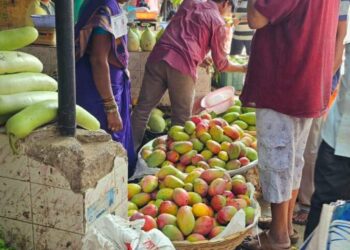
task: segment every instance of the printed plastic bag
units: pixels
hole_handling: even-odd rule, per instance
[[[91,225],[83,239],[83,245],[82,250],[97,250],[95,249],[104,250],[175,250],[175,249],[170,240],[157,229],[154,229],[148,232],[144,232],[141,228],[143,227],[145,221],[142,219],[131,222],[120,217],[108,214],[109,215],[102,216]]]

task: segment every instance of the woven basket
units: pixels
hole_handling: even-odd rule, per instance
[[[174,241],[173,243],[174,247],[178,250],[232,250],[239,246],[243,241],[246,237],[252,234],[252,226],[244,231],[237,233],[236,233],[229,237],[222,239],[211,241],[190,242],[186,241]]]

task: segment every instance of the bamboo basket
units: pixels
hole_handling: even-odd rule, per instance
[[[193,243],[186,241],[174,241],[173,243],[174,247],[178,250],[232,250],[239,246],[243,241],[246,237],[252,234],[252,227],[251,227],[249,228],[248,228],[244,231],[237,233],[236,233],[229,237],[212,241],[207,241],[191,242]]]

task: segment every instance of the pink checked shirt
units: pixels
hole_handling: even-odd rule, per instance
[[[175,14],[160,40],[156,45],[148,59],[148,63],[163,61],[167,62],[170,66],[184,74],[189,75],[196,80],[197,71],[197,67],[203,60],[210,50],[216,68],[220,71],[224,69],[228,64],[227,55],[225,51],[226,32],[225,23],[219,12],[217,5],[212,1],[185,0],[176,14]]]

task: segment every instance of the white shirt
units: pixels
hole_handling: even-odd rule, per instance
[[[339,92],[334,104],[331,108],[322,130],[322,137],[328,145],[335,149],[335,155],[346,157],[350,157],[350,43],[347,43],[345,48],[346,52],[345,59],[345,73],[341,80]]]

